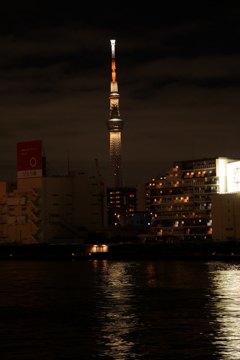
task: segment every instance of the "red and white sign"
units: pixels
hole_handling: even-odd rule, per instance
[[[227,176],[228,192],[231,192],[240,191],[240,161],[236,161],[238,162],[234,162],[227,164]]]
[[[38,141],[34,141],[18,143],[17,146],[17,170],[18,178],[24,178],[41,177],[42,175],[42,141],[40,140]]]

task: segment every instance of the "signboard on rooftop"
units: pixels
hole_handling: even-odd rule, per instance
[[[227,188],[228,192],[233,192],[240,191],[240,161],[236,161],[238,162],[234,162],[227,164]]]
[[[33,141],[18,143],[17,146],[17,175],[18,179],[22,178],[26,178],[41,177],[42,175],[42,141],[40,140],[38,141]]]

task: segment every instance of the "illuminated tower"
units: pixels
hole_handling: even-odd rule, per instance
[[[118,84],[116,78],[116,73],[115,50],[115,40],[110,40],[111,46],[111,61],[112,79],[110,85],[110,93],[109,97],[110,101],[110,118],[107,122],[107,126],[110,134],[110,187],[115,188],[124,187],[123,178],[122,158],[121,143],[121,133],[123,126],[124,121],[120,118],[119,101]]]

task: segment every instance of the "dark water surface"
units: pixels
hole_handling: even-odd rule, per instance
[[[4,261],[0,263],[0,359],[118,359],[240,359],[240,263],[165,261],[136,261],[130,262],[93,260],[89,261]]]

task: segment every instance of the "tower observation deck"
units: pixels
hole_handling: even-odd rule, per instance
[[[120,96],[118,90],[118,84],[116,78],[116,71],[115,50],[115,46],[116,40],[110,40],[111,46],[111,71],[112,77],[110,85],[110,93],[109,97],[110,101],[110,117],[107,121],[107,126],[109,131],[110,137],[110,187],[115,188],[124,187],[123,174],[122,160],[121,139],[121,133],[123,126],[124,121],[120,118],[119,101]]]

